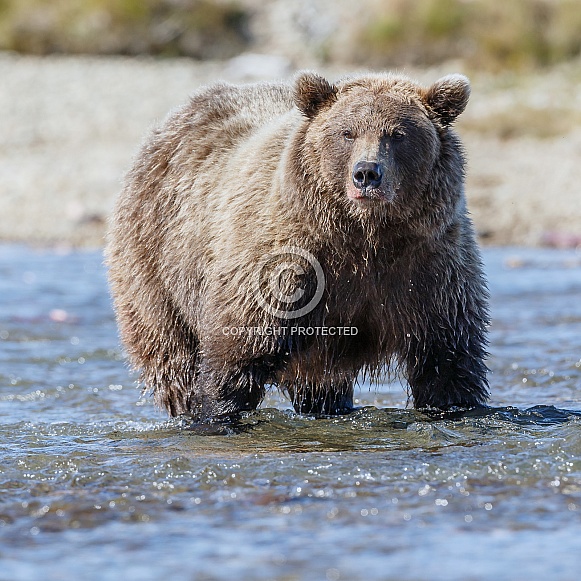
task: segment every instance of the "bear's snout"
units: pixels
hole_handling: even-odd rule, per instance
[[[359,161],[354,166],[352,175],[353,183],[357,189],[362,190],[367,187],[372,188],[378,188],[381,183],[382,177],[382,170],[380,165],[376,162],[364,161]]]

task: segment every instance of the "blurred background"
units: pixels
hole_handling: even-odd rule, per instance
[[[133,155],[149,129],[201,85],[220,79],[236,82],[289,78],[299,68],[317,69],[332,79],[356,70],[398,70],[429,84],[444,73],[463,72],[473,81],[473,97],[458,126],[468,153],[467,194],[477,229],[483,243],[578,247],[581,240],[581,0],[213,0],[0,0],[0,240],[71,246],[102,246],[107,218]]]

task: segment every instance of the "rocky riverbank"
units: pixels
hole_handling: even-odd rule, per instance
[[[47,245],[101,246],[107,220],[124,174],[149,128],[182,102],[200,86],[219,79],[235,82],[291,77],[296,67],[283,57],[246,55],[227,61],[199,62],[188,59],[161,60],[113,57],[26,57],[0,53],[0,128],[0,240]],[[581,246],[581,62],[530,75],[473,76],[473,97],[459,125],[468,155],[467,191],[471,211],[478,231],[484,243],[501,244]],[[461,69],[460,65],[451,64],[436,69],[406,72],[428,83],[443,74]],[[321,70],[331,78],[338,78],[348,70]]]

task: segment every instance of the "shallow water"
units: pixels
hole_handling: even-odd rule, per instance
[[[271,393],[262,408],[228,429],[200,429],[166,417],[138,392],[123,362],[99,253],[42,251],[0,245],[0,581],[42,580],[275,580],[489,580],[578,580],[581,560],[581,254],[570,251],[491,249],[484,252],[492,295],[491,410],[433,418],[406,408],[406,389],[398,382],[360,388],[356,412],[333,420],[294,415],[285,399]]]

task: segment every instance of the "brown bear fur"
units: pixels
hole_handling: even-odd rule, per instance
[[[107,254],[112,291],[122,340],[145,387],[153,389],[156,402],[174,415],[189,414],[202,420],[257,408],[269,384],[288,392],[296,411],[332,414],[350,411],[356,378],[366,375],[372,379],[397,365],[406,375],[416,407],[478,406],[487,400],[486,364],[487,292],[463,190],[464,160],[460,142],[450,126],[466,106],[470,89],[467,78],[459,75],[444,77],[427,89],[400,75],[372,74],[331,83],[308,71],[299,75],[293,84],[215,85],[199,92],[148,138],[128,176],[111,224]],[[280,267],[277,285],[301,307],[315,291],[317,280],[305,263],[296,271],[288,268],[288,247],[301,249],[316,258],[324,275],[324,292],[315,307],[297,319],[283,318],[257,301],[256,288],[269,291],[256,277],[265,256],[274,256],[271,267]],[[357,335],[292,335],[292,327],[356,328]],[[356,174],[358,162],[373,164],[374,172]],[[279,291],[275,308],[286,305]],[[224,330],[242,328],[238,335]]]

